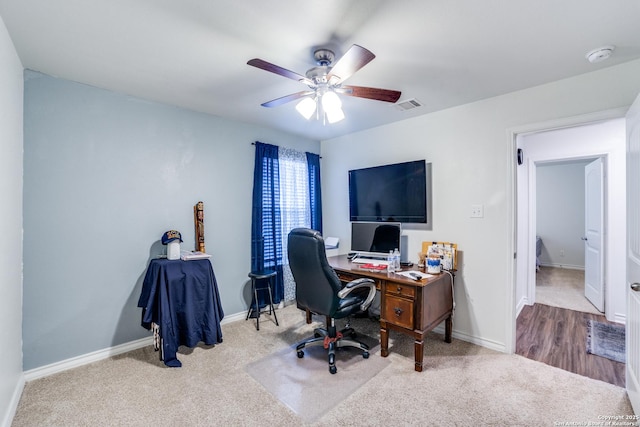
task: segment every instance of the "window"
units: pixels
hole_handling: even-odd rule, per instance
[[[254,175],[252,230],[252,270],[274,269],[277,273],[274,294],[274,304],[283,300],[288,301],[295,299],[295,284],[288,268],[287,249],[287,234],[296,227],[314,228],[322,233],[319,160],[318,155],[256,142],[256,151]],[[261,308],[267,302],[263,300],[259,302]]]

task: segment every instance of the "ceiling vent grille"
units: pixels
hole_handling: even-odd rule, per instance
[[[404,111],[412,109],[419,107],[423,106],[422,105],[417,99],[413,98],[408,100],[397,103],[396,106],[399,110]]]

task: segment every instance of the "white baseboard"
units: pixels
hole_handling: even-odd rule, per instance
[[[24,381],[31,381],[81,366],[141,348],[153,344],[153,336],[144,338],[82,355],[44,366],[32,369],[24,372]],[[247,311],[227,316],[221,321],[221,325],[232,322],[245,319]]]
[[[153,336],[140,339],[116,346],[96,351],[68,359],[41,367],[35,368],[24,372],[26,382],[31,381],[91,363],[144,347],[153,344]]]
[[[523,310],[524,306],[528,305],[528,298],[524,297],[522,297],[518,303],[516,307],[516,311],[515,318],[517,319],[522,310]]]
[[[611,320],[614,322],[621,324],[626,325],[626,315],[624,314],[619,313],[615,313],[612,319],[607,318],[607,320]]]
[[[18,394],[18,400],[25,382],[41,378],[108,358],[153,344],[153,336],[144,338],[82,355],[51,364],[29,370],[24,372],[24,379]],[[454,331],[452,333],[452,337],[500,352],[506,352],[505,345],[501,343],[472,336]],[[246,319],[247,311],[243,311],[226,317],[221,321],[221,325]],[[444,326],[440,325],[433,330],[444,335]]]
[[[454,330],[452,333],[452,338],[458,339],[467,342],[484,347],[503,353],[508,353],[506,350],[505,344],[494,341],[481,338],[473,336],[458,332]],[[445,329],[443,325],[440,325],[433,329],[434,332],[444,334],[445,333]]]
[[[24,375],[21,375],[15,388],[11,399],[8,407],[0,426],[5,427],[10,427],[12,423],[16,413],[19,402],[23,392],[26,381]]]
[[[224,318],[221,322],[221,325],[241,320],[245,320],[248,312],[248,311],[249,310],[237,313],[228,316],[226,314]]]
[[[551,263],[553,264],[540,264],[540,267],[550,267],[567,269],[578,270],[585,270],[585,266],[574,265],[562,264],[557,264]]]

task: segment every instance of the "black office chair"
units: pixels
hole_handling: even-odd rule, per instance
[[[376,293],[375,282],[371,279],[361,278],[348,283],[343,287],[340,280],[335,272],[328,263],[326,256],[323,238],[319,232],[305,228],[296,228],[288,234],[288,257],[290,266],[296,285],[296,296],[299,307],[303,307],[316,314],[327,316],[327,328],[315,328],[314,336],[296,345],[297,355],[301,359],[304,355],[303,348],[313,345],[324,345],[328,350],[329,371],[334,375],[337,371],[335,364],[335,352],[337,348],[348,346],[359,348],[363,351],[362,355],[365,359],[369,357],[369,346],[354,339],[355,331],[348,326],[339,332],[336,331],[335,319],[344,318],[358,312],[367,310]]]

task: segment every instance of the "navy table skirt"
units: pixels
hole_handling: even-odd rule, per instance
[[[183,261],[179,260],[153,259],[148,266],[138,304],[142,309],[142,326],[150,330],[153,323],[159,326],[159,333],[162,359],[167,366],[180,367],[182,363],[175,357],[179,346],[195,347],[200,341],[209,346],[223,342],[220,322],[224,316],[220,300],[215,276],[209,259]]]

